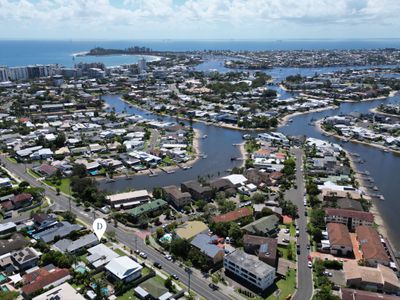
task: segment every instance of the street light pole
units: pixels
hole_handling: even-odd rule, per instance
[[[190,291],[191,287],[190,286],[191,280],[191,276],[192,270],[188,267],[186,267],[185,270],[188,274],[188,288],[189,298],[190,296]]]

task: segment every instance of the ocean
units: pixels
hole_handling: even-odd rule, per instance
[[[73,62],[73,54],[84,52],[96,47],[123,49],[132,46],[144,46],[161,51],[189,51],[212,50],[259,51],[264,50],[297,50],[301,49],[305,50],[316,49],[365,49],[388,48],[400,48],[400,39],[377,39],[375,40],[268,40],[264,41],[226,40],[199,40],[195,41],[183,40],[143,40],[121,41],[61,41],[45,40],[41,41],[37,40],[0,40],[0,65],[13,66],[22,66],[32,64],[60,64],[66,66],[72,66],[80,61],[85,62],[102,62],[109,66],[133,63],[137,62],[140,57],[134,56],[125,56],[121,55],[97,57],[77,57]]]

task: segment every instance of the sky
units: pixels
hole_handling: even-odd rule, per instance
[[[188,39],[192,40],[213,39],[242,39],[259,40],[282,39],[359,39],[382,38],[400,38],[400,0],[223,0],[0,0],[0,39],[55,39],[59,40],[74,39],[78,40],[91,39],[113,40],[146,39]]]

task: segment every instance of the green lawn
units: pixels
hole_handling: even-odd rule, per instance
[[[117,300],[134,300],[138,299],[134,294],[134,293],[133,289],[131,289],[121,296],[117,297]]]
[[[290,226],[290,236],[294,237],[296,234],[296,229],[294,224],[292,223]]]
[[[38,178],[43,177],[41,176],[37,173],[31,169],[28,169],[27,172],[28,174],[35,178]]]
[[[113,250],[115,251],[113,252],[115,252],[121,256],[126,256],[127,254],[125,252],[118,248],[117,248]]]
[[[12,163],[16,163],[14,164],[18,163],[16,159],[12,157],[7,157],[7,161],[8,160]]]
[[[285,279],[281,279],[276,282],[277,287],[281,290],[280,291],[279,299],[286,299],[290,293],[293,296],[295,290],[296,282],[296,271],[292,269],[290,269],[287,274],[287,275]],[[268,300],[275,300],[278,298],[273,294],[275,293],[273,293],[266,298]]]
[[[62,192],[69,195],[71,194],[70,185],[71,182],[69,178],[62,178],[61,181],[60,185],[57,185],[52,182],[48,180],[43,181],[47,184],[56,188],[58,187],[60,190]]]

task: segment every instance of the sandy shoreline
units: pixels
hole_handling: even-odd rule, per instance
[[[330,106],[319,108],[314,109],[302,112],[296,112],[286,115],[280,119],[278,126],[278,127],[285,126],[291,118],[301,115],[318,112],[337,108],[338,107],[334,105],[330,105]]]
[[[369,142],[361,141],[351,138],[347,138],[334,133],[328,132],[322,129],[322,120],[318,120],[315,124],[319,131],[329,136],[332,136],[338,139],[345,141],[357,143],[362,144],[376,148],[382,150],[386,150],[389,152],[395,153],[396,154],[400,154],[400,150],[395,150],[391,148],[381,145]]]
[[[380,233],[388,239],[389,239],[388,234],[385,223],[373,199],[372,200],[369,196],[365,198],[365,199],[369,200],[371,204],[370,212],[374,215],[374,222],[378,225],[378,229],[379,233]],[[352,157],[347,150],[343,149],[345,152],[347,157],[349,158],[350,164],[351,169],[355,172],[355,177],[356,179],[359,183],[359,188],[364,191],[368,190],[367,189],[366,187],[367,185],[365,181],[359,173],[359,171]],[[321,128],[321,120],[318,120],[315,124],[316,127],[318,131],[322,133],[329,134]],[[330,133],[330,136],[332,136],[336,137],[336,135],[331,135]],[[376,200],[379,201],[381,200]]]
[[[377,110],[377,107],[376,107],[374,108],[373,108],[369,110],[370,112],[378,114],[387,116],[396,118],[400,118],[400,115],[393,114],[382,112]]]

